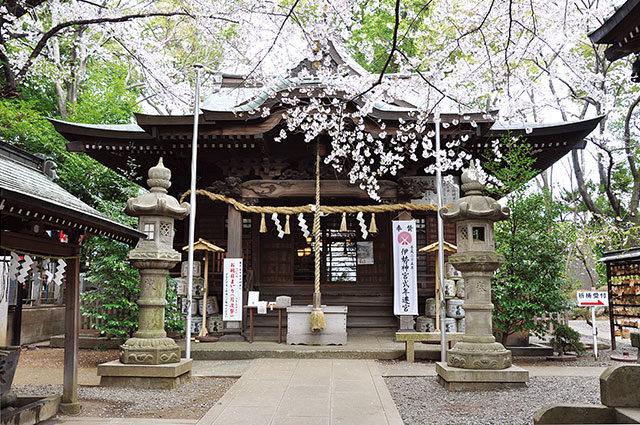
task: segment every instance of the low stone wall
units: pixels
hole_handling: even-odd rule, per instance
[[[20,344],[22,345],[49,340],[52,336],[64,333],[65,306],[56,306],[23,307],[22,312],[21,339]],[[8,341],[12,341],[13,337],[13,324],[15,311],[9,311],[7,327],[8,327]]]

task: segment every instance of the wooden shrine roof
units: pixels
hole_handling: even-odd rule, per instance
[[[279,144],[273,140],[286,125],[284,117],[289,107],[282,98],[296,96],[300,99],[306,99],[322,93],[322,81],[313,74],[314,67],[304,60],[286,76],[267,86],[245,81],[244,76],[224,74],[219,90],[209,96],[201,107],[198,130],[199,162],[200,187],[231,177],[239,177],[244,181],[260,179],[305,179],[302,168],[308,168],[308,159],[314,157],[313,146],[304,143],[302,134],[292,134]],[[174,190],[185,190],[189,185],[187,171],[190,167],[193,115],[170,116],[162,115],[135,114],[136,124],[118,125],[90,125],[51,120],[56,130],[68,140],[67,149],[73,152],[84,152],[111,169],[129,169],[132,158],[138,166],[137,172],[144,173],[162,156],[174,175]],[[584,139],[595,127],[601,118],[551,125],[507,125],[493,120],[494,113],[441,114],[442,123],[458,123],[441,129],[443,145],[464,135],[467,140],[459,147],[478,159],[483,159],[493,140],[503,135],[521,135],[533,146],[534,168],[543,171],[571,150],[585,148]],[[411,100],[399,100],[392,103],[377,101],[364,120],[365,131],[378,138],[382,131],[379,124],[384,123],[386,133],[393,136],[398,130],[402,121],[415,121],[418,109]],[[368,75],[366,71],[346,55],[340,53],[335,45],[330,44],[328,53],[337,73],[357,75]],[[403,176],[424,175],[424,168],[432,162],[431,158],[406,165],[396,177],[382,176],[383,179],[394,180]],[[353,99],[340,92],[327,97],[327,103],[334,99],[347,100],[346,108],[354,111],[364,103],[364,99]],[[426,127],[419,135],[423,135],[434,129],[433,116]],[[403,79],[409,76],[397,74],[389,77]]]
[[[607,44],[612,45],[605,52],[605,56],[609,61],[614,61],[632,53],[640,53],[640,0],[627,0],[624,4],[619,7],[612,16],[607,19],[601,26],[589,34],[590,39],[597,44]]]
[[[1,213],[18,216],[24,221],[35,221],[61,229],[73,229],[82,234],[104,235],[116,240],[133,245],[144,235],[104,215],[80,200],[53,181],[53,173],[46,173],[53,165],[51,160],[40,158],[22,151],[1,141],[0,143],[0,208]],[[1,230],[6,230],[4,222]]]

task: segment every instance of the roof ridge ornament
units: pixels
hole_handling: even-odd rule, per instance
[[[145,193],[133,198],[128,199],[126,207],[124,211],[127,215],[136,217],[153,215],[170,217],[176,219],[182,219],[189,215],[191,209],[189,203],[185,202],[181,203],[174,197],[168,194],[167,190],[171,185],[171,171],[164,166],[162,156],[157,165],[149,169],[147,183],[150,188],[149,193]]]
[[[464,171],[461,177],[461,188],[464,192],[465,196],[474,195],[481,195],[486,186],[479,182],[479,174],[476,168],[474,163],[472,162],[467,170]]]
[[[147,184],[150,188],[150,192],[155,193],[168,193],[167,189],[171,186],[171,171],[163,165],[163,157],[160,157],[157,165],[149,169],[148,173],[148,177]]]

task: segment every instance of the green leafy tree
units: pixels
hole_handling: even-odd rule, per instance
[[[100,238],[94,238],[85,248],[85,252],[89,251],[88,262],[89,269],[85,277],[98,288],[81,293],[82,307],[82,314],[100,320],[93,326],[108,336],[124,338],[130,337],[137,328],[139,311],[136,302],[140,293],[138,272],[130,266],[127,260],[127,254],[130,248],[125,244],[111,241]]]
[[[497,190],[508,192],[506,203],[511,211],[510,219],[495,224],[496,251],[504,256],[505,260],[492,279],[492,294],[494,331],[504,343],[511,332],[530,331],[538,335],[544,335],[546,323],[534,319],[546,313],[559,312],[567,308],[569,284],[565,278],[565,261],[568,249],[567,239],[571,234],[571,228],[559,222],[561,211],[559,203],[553,200],[548,191],[532,192],[528,183],[534,175],[529,154],[530,145],[506,137],[502,141],[502,157],[490,159],[489,171],[499,182]]]

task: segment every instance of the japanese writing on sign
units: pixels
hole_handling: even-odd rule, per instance
[[[399,315],[418,315],[417,294],[417,268],[416,225],[414,220],[407,221],[392,221],[393,234],[392,238],[394,259],[394,314]]]
[[[607,306],[609,305],[608,292],[604,291],[577,291],[577,297],[578,305],[581,307],[585,306],[590,307]]]
[[[242,321],[242,296],[243,274],[242,258],[225,258],[223,272],[223,321]]]

